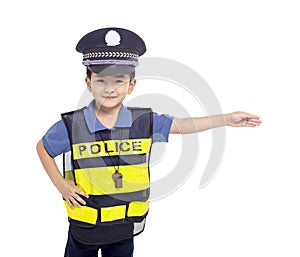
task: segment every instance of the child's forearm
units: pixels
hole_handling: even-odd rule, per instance
[[[218,127],[224,126],[226,125],[225,116],[225,115],[220,114],[222,115],[217,115],[204,117],[184,118],[174,118],[170,131],[170,133],[179,134],[183,134],[199,132]]]
[[[82,198],[82,196],[86,198],[90,197],[84,192],[77,187],[72,180],[66,180],[62,175],[58,168],[54,159],[49,155],[44,147],[42,140],[40,140],[37,145],[37,151],[40,158],[42,164],[45,170],[50,178],[52,182],[61,194],[66,201],[67,201],[71,208],[74,208],[74,206],[80,207],[81,205],[85,205],[86,203]]]
[[[55,160],[48,154],[44,147],[42,140],[40,140],[37,145],[37,151],[42,164],[45,170],[52,182],[59,191],[59,188],[62,183],[63,183],[64,179],[56,164]]]

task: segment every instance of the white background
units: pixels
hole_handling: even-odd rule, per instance
[[[260,115],[263,121],[262,126],[254,129],[246,128],[226,128],[226,149],[218,174],[206,188],[199,190],[199,182],[209,154],[211,143],[211,131],[199,134],[200,151],[196,167],[187,182],[175,192],[162,200],[153,202],[145,232],[135,239],[135,257],[166,256],[240,256],[299,256],[300,224],[299,197],[300,193],[299,156],[299,109],[298,96],[300,59],[299,8],[297,1],[256,0],[248,1],[229,0],[193,1],[57,1],[1,1],[0,15],[1,23],[1,167],[1,252],[8,256],[63,256],[68,227],[65,210],[59,194],[43,170],[36,153],[35,145],[50,126],[60,117],[60,113],[75,109],[85,88],[84,80],[85,70],[81,64],[82,56],[75,51],[76,42],[86,33],[102,27],[117,26],[135,31],[145,40],[148,50],[145,56],[170,58],[185,64],[197,71],[209,84],[216,94],[224,112],[243,110]],[[172,136],[164,151],[167,160],[171,160],[180,145],[180,136]],[[201,106],[197,108],[178,93],[176,101],[181,101],[193,116],[205,114]],[[159,178],[157,165],[153,169],[153,177]],[[137,91],[142,92],[142,83],[137,85]]]

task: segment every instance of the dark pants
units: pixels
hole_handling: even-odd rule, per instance
[[[133,255],[133,251],[134,247],[133,242],[133,238],[122,241],[115,243],[104,245],[86,245],[79,242],[73,237],[70,231],[69,231],[67,244],[66,246],[65,253],[64,257],[97,257],[99,249],[101,249],[102,257],[132,257]]]

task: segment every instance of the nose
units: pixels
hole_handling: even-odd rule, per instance
[[[107,85],[105,88],[105,92],[107,93],[111,93],[115,90],[115,86],[111,84]]]

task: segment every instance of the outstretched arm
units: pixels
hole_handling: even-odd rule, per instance
[[[242,127],[255,127],[260,125],[261,121],[259,116],[244,112],[233,112],[233,113],[209,116],[205,117],[179,118],[174,118],[170,131],[171,134],[183,134],[199,132],[214,128],[223,126]]]

